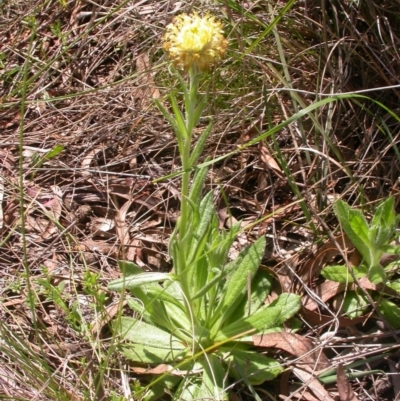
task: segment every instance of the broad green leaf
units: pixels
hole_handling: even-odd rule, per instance
[[[130,343],[123,346],[123,354],[128,358],[136,362],[147,363],[171,363],[181,359],[188,354],[188,350],[177,337],[152,325],[146,323],[140,320],[126,317],[122,317],[116,327],[117,332],[124,340],[128,340]]]
[[[383,245],[381,248],[381,250],[385,253],[393,255],[400,255],[400,246],[398,245],[391,245],[387,244],[389,245]]]
[[[392,228],[383,226],[372,225],[369,230],[369,239],[370,243],[374,246],[372,247],[378,249],[380,248],[391,240],[394,234],[394,232]]]
[[[391,236],[395,229],[397,224],[397,220],[394,208],[394,197],[390,197],[384,201],[377,207],[374,215],[371,222],[371,226],[375,226],[383,228],[387,228]],[[389,238],[387,238],[384,242],[382,237],[382,246]]]
[[[138,314],[139,317],[147,323],[161,327],[165,329],[170,332],[174,332],[175,328],[173,321],[172,323],[167,313],[165,307],[163,303],[156,300],[150,300],[146,299],[146,305],[141,298],[131,298],[127,300],[128,306]],[[183,338],[178,332],[176,336]]]
[[[388,281],[387,286],[400,293],[400,280],[394,280],[389,282]]]
[[[253,385],[259,385],[267,381],[275,379],[284,369],[276,360],[254,351],[244,351],[233,348],[230,355],[225,359],[229,362],[230,372],[231,374],[237,381],[245,378]]]
[[[349,270],[350,269],[343,265],[334,265],[330,266],[327,266],[322,269],[321,274],[324,278],[335,282],[344,283],[350,283],[354,282],[353,276],[351,274]],[[363,265],[352,268],[354,275],[358,278],[364,277],[368,274],[368,269]]]
[[[219,320],[218,326],[220,327],[227,318],[234,312],[246,293],[253,278],[258,268],[265,249],[265,237],[263,236],[240,253],[242,258],[239,265],[228,278],[227,282],[223,290],[222,298],[215,314],[214,322]]]
[[[266,298],[269,294],[274,280],[274,277],[266,271],[258,270],[251,284],[250,305],[249,302],[248,296],[244,297],[240,305],[238,305],[237,310],[232,314],[227,323],[232,323],[244,317],[248,316],[257,311],[259,307],[263,305]]]
[[[168,273],[148,272],[135,275],[131,275],[114,280],[108,284],[108,289],[112,291],[116,291],[120,290],[127,289],[131,290],[137,287],[151,283],[161,282],[168,280],[175,280],[176,278],[175,274]]]
[[[203,199],[200,204],[199,211],[200,220],[192,235],[193,238],[190,245],[191,246],[190,251],[188,257],[188,263],[192,262],[195,256],[198,257],[202,256],[200,251],[205,248],[199,248],[198,245],[209,230],[211,222],[215,214],[213,203],[212,194],[210,191]],[[209,238],[205,238],[206,241]]]
[[[384,269],[381,265],[377,264],[370,267],[368,271],[368,277],[371,282],[376,284],[377,283],[385,282],[387,279],[387,277]]]
[[[379,310],[382,314],[384,316],[394,329],[400,329],[400,307],[396,304],[394,302],[390,301],[385,298],[379,299],[379,304],[378,306]]]
[[[261,308],[256,312],[250,316],[240,320],[220,329],[214,338],[215,342],[224,341],[236,336],[245,335],[254,335],[268,329],[277,327],[296,314],[300,308],[301,304],[300,297],[294,294],[281,294],[277,299],[269,305]]]
[[[357,245],[361,246],[362,251],[369,257],[369,252],[368,248],[370,243],[369,238],[369,229],[368,224],[362,212],[358,210],[352,209],[348,213],[348,222],[350,227],[349,233],[346,232],[346,233],[350,238],[349,234],[351,232],[351,240],[356,240],[357,244],[355,242],[354,244],[358,249]]]
[[[118,260],[118,265],[120,269],[124,276],[135,275],[139,274],[144,272],[142,268],[132,262],[128,261]]]
[[[163,302],[164,303],[170,303],[179,308],[183,311],[185,310],[185,305],[183,304],[182,297],[177,297],[172,295],[164,288],[158,285],[156,286],[152,286],[147,289],[146,294],[146,295],[152,299]],[[176,283],[178,282],[173,282]]]
[[[360,211],[353,209],[346,203],[340,200],[334,204],[334,210],[341,226],[349,238],[368,264],[371,262],[370,245],[368,236],[369,228],[366,220]]]
[[[142,401],[154,401],[160,398],[165,395],[167,389],[170,393],[182,378],[178,376],[168,375],[163,375],[162,379],[157,381],[155,384],[150,383],[149,388],[145,393],[144,396],[134,393],[135,399],[139,399]]]
[[[227,392],[223,389],[227,389],[227,372],[224,368],[219,357],[214,354],[210,354],[206,357],[202,358],[203,374],[201,379],[201,383],[197,399],[202,400],[211,400],[215,401],[219,400],[224,401],[229,399]]]
[[[345,295],[343,302],[343,311],[345,315],[351,319],[355,318],[362,315],[370,305],[368,301],[364,295],[360,293],[360,294],[354,291],[348,291]]]
[[[215,215],[215,212],[213,204],[212,194],[211,192],[206,195],[206,197],[201,201],[199,210],[200,218],[201,219],[192,235],[193,235],[190,245],[190,249],[187,258],[188,276],[188,280],[194,293],[196,293],[207,284],[208,268],[206,258],[206,246],[209,238],[208,237],[211,227],[212,221]]]
[[[173,325],[176,330],[182,330],[185,334],[187,336],[191,337],[191,327],[190,318],[184,309],[183,311],[181,306],[177,306],[171,303],[164,303],[164,307],[166,311],[166,313],[170,320],[174,322]]]

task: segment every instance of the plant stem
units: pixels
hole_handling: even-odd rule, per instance
[[[179,260],[176,272],[179,276],[181,281],[183,291],[188,299],[190,298],[189,291],[189,284],[187,281],[188,274],[184,271],[188,269],[186,265],[189,251],[188,244],[188,235],[189,213],[190,204],[188,199],[189,195],[189,186],[192,167],[190,160],[191,143],[194,126],[194,115],[197,103],[198,80],[199,76],[196,70],[192,67],[189,71],[189,91],[184,91],[186,97],[185,102],[186,107],[185,114],[186,135],[184,136],[183,141],[184,142],[183,151],[181,155],[183,171],[182,179],[181,200],[181,212],[179,230]]]

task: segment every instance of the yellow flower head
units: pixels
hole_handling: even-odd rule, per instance
[[[176,17],[173,22],[166,27],[166,32],[164,36],[164,43],[163,47],[168,53],[170,58],[176,66],[187,70],[192,66],[201,70],[206,70],[216,61],[222,58],[226,50],[227,42],[223,35],[222,27],[222,23],[209,14],[205,15],[202,19],[197,13],[190,15],[183,14]]]

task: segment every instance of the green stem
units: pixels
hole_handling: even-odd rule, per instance
[[[194,115],[197,103],[198,80],[199,76],[194,68],[190,68],[189,73],[189,91],[185,91],[187,98],[185,101],[186,108],[185,113],[186,134],[183,139],[184,142],[183,151],[181,155],[183,171],[182,179],[181,200],[181,213],[179,227],[179,260],[176,267],[176,273],[179,275],[184,293],[189,299],[189,283],[186,281],[188,276],[185,271],[189,266],[186,266],[187,260],[187,256],[189,251],[188,246],[188,237],[189,211],[190,205],[188,200],[189,194],[189,186],[192,167],[190,160],[190,154],[192,137],[194,126]]]

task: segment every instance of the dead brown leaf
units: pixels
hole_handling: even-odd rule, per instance
[[[125,247],[124,246],[129,244],[129,227],[126,223],[126,216],[129,209],[132,203],[132,200],[128,200],[117,212],[115,216],[115,221],[117,234],[120,241],[121,246]]]
[[[317,372],[330,366],[329,360],[320,349],[316,349],[312,342],[308,339],[302,336],[292,333],[283,332],[279,333],[272,333],[261,335],[257,335],[253,336],[253,342],[255,346],[270,348],[277,348],[285,351],[297,357],[296,366],[300,366],[304,369],[310,372]]]
[[[329,394],[325,389],[321,383],[315,378],[313,374],[308,371],[303,370],[296,367],[293,369],[293,373],[306,385],[308,389],[312,391],[312,392],[319,401],[335,401]],[[311,399],[307,398],[309,400]]]
[[[356,397],[348,380],[343,364],[339,364],[337,367],[337,386],[340,398],[340,401],[358,401],[358,397]]]
[[[279,177],[283,179],[284,177],[281,170],[279,165],[271,155],[267,147],[263,141],[260,141],[258,146],[260,158],[263,163],[265,168],[268,169],[272,169]]]
[[[148,107],[152,103],[152,99],[156,98],[160,98],[160,93],[154,82],[153,75],[151,71],[151,64],[149,54],[146,52],[139,55],[136,60],[136,68],[137,72],[141,73],[140,84],[140,90],[137,91],[136,96],[142,100],[142,108]]]

